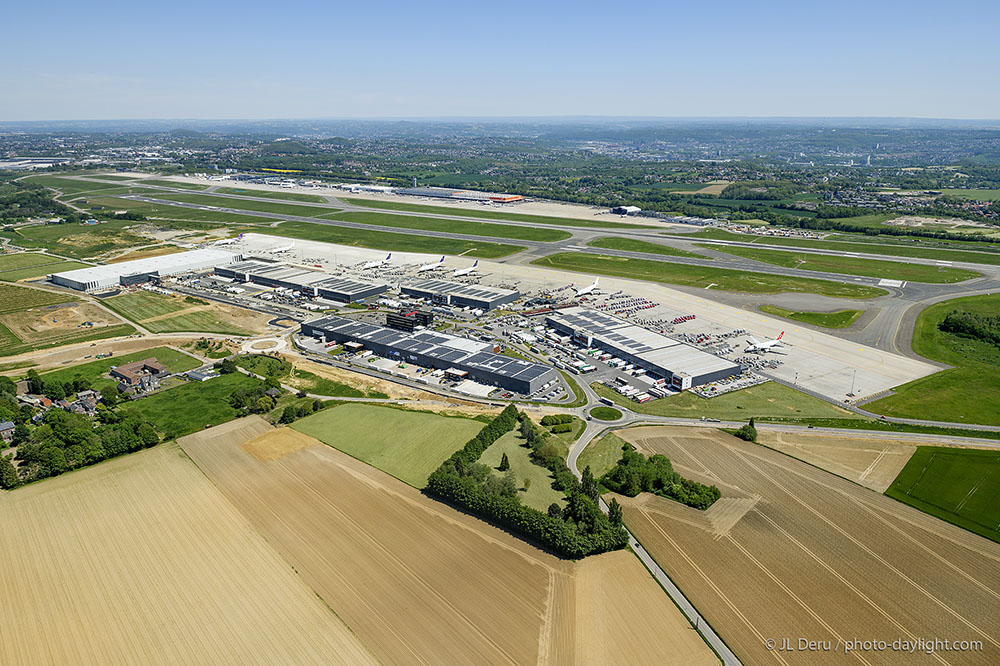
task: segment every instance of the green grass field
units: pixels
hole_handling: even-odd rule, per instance
[[[13,282],[21,280],[43,276],[52,273],[60,272],[88,267],[90,265],[79,262],[71,261],[59,261],[54,263],[25,268],[18,270],[10,270],[0,272],[0,281]]]
[[[26,252],[24,253],[13,253],[0,255],[0,273],[61,262],[60,258],[36,252]]]
[[[873,254],[888,256],[908,257],[984,264],[989,265],[1000,265],[1000,252],[983,252],[964,250],[901,245],[907,241],[900,239],[879,237],[869,241],[859,241],[854,237],[844,234],[835,234],[836,240],[817,240],[802,238],[761,237],[749,235],[737,234],[720,229],[709,229],[678,237],[690,239],[700,238],[718,240],[727,240],[773,246],[801,247]]]
[[[173,222],[192,223],[215,223],[213,224],[203,224],[198,228],[214,228],[219,226],[236,224],[247,225],[270,225],[274,220],[270,218],[211,210],[202,210],[162,204],[155,204],[112,197],[100,197],[89,200],[92,204],[99,205],[111,210],[128,210],[137,212],[155,221],[158,225],[174,228],[186,228],[182,225],[173,224]],[[102,229],[106,226],[101,224]]]
[[[885,494],[922,511],[992,540],[1000,543],[1000,467],[1000,451],[996,451],[920,446]]]
[[[865,299],[884,295],[889,292],[878,288],[810,278],[790,277],[736,270],[678,264],[652,260],[602,256],[584,253],[557,253],[532,261],[536,265],[580,272],[636,279],[702,288],[751,293],[803,292],[842,298]]]
[[[906,384],[895,389],[895,394],[867,404],[864,408],[881,415],[952,422],[1000,425],[1000,349],[991,344],[940,331],[938,325],[950,311],[957,310],[994,316],[1000,313],[1000,293],[949,300],[930,306],[919,314],[914,330],[913,349],[920,355],[955,367]]]
[[[578,458],[578,468],[581,472],[589,465],[593,474],[598,479],[615,466],[622,456],[622,448],[625,442],[614,433],[610,433],[600,438],[590,442]]]
[[[503,221],[512,221],[586,228],[623,229],[641,229],[649,227],[639,225],[598,220],[589,220],[519,213],[486,209],[478,209],[458,207],[426,205],[392,201],[385,201],[346,197],[336,197],[341,201],[358,206],[387,210],[482,218]]]
[[[498,470],[503,454],[507,454],[509,464],[515,478],[519,497],[524,504],[543,512],[554,502],[564,508],[566,498],[564,493],[552,487],[553,476],[547,468],[532,463],[529,455],[530,449],[523,446],[524,442],[516,429],[505,434],[484,451],[478,462],[493,469],[494,474],[501,475],[506,474]],[[528,481],[526,490],[524,483]]]
[[[182,299],[152,292],[138,291],[103,299],[100,303],[131,321],[140,322],[147,319],[180,311],[189,307]]]
[[[262,201],[215,196],[208,194],[180,194],[167,193],[156,196],[156,198],[166,200],[199,205],[232,208],[250,212],[261,212],[278,215],[285,215],[305,217],[316,217],[333,213],[339,210],[333,207],[300,205],[289,203]]]
[[[505,239],[543,241],[547,242],[563,240],[572,236],[569,232],[555,229],[476,222],[460,220],[451,220],[373,212],[350,212],[321,216],[325,219],[340,220],[364,224],[424,230],[438,232],[465,234]]]
[[[587,243],[588,246],[609,249],[658,254],[670,256],[676,256],[709,259],[709,257],[699,254],[683,250],[666,245],[628,238],[612,237],[605,237],[595,239]]]
[[[183,182],[178,182],[166,180],[149,179],[145,179],[139,182],[142,185],[155,185],[180,189],[198,191],[208,189],[208,185]]]
[[[972,200],[987,201],[1000,201],[1000,190],[994,189],[987,190],[985,189],[944,189],[940,190],[943,194],[953,196],[965,198]]]
[[[390,474],[416,488],[424,488],[429,475],[446,459],[482,429],[483,423],[471,419],[441,416],[435,414],[353,403],[332,407],[295,422],[291,427]]]
[[[759,385],[707,399],[688,392],[639,404],[598,383],[590,384],[597,394],[635,412],[660,416],[679,417],[699,419],[703,416],[723,420],[748,421],[751,416],[759,420],[799,418],[857,418],[854,414],[822,400],[774,382],[768,382]]]
[[[37,175],[27,177],[25,180],[36,184],[57,189],[65,197],[93,191],[98,191],[121,187],[121,184],[112,182],[102,183],[78,180],[52,175]]]
[[[794,311],[772,305],[765,304],[758,307],[760,311],[781,317],[827,328],[845,328],[850,326],[863,314],[863,310],[843,310],[831,312]]]
[[[375,392],[367,393],[353,386],[321,377],[308,371],[293,367],[291,363],[283,359],[261,354],[245,354],[237,357],[235,363],[249,371],[264,377],[272,377],[295,388],[317,395],[336,397],[358,397],[381,398],[388,397],[383,394]]]
[[[231,373],[203,382],[188,382],[129,403],[129,407],[135,409],[159,431],[169,438],[176,438],[201,430],[210,425],[218,425],[236,418],[238,414],[230,405],[227,398],[236,388],[253,387],[261,381],[239,373]]]
[[[149,240],[125,229],[141,223],[118,220],[95,225],[73,224],[59,224],[27,226],[1,232],[0,235],[8,238],[18,245],[23,247],[47,249],[64,256],[81,259],[116,250],[149,244]]]
[[[112,174],[98,174],[96,175],[87,176],[90,178],[96,178],[101,180],[118,181],[129,181],[137,179],[133,176],[127,176]]]
[[[605,421],[614,421],[620,419],[623,415],[621,411],[615,408],[607,406],[598,406],[591,409],[589,413],[594,419]]]
[[[434,254],[462,255],[487,259],[503,257],[521,251],[524,247],[515,245],[487,242],[461,240],[388,232],[375,230],[353,229],[320,224],[296,221],[287,221],[276,227],[270,227],[262,232],[272,235],[382,250],[406,252],[422,252]],[[253,227],[234,230],[248,232],[263,231]]]
[[[759,261],[784,267],[815,271],[929,283],[953,283],[979,277],[983,274],[974,271],[947,267],[850,257],[746,247],[698,244],[702,247],[748,259]]]
[[[242,336],[250,335],[250,332],[221,320],[210,311],[195,311],[149,322],[141,322],[141,326],[153,333],[188,332],[215,333]]]
[[[64,294],[8,284],[0,284],[0,314],[15,312],[37,307],[79,301],[75,297]]]
[[[265,190],[248,189],[244,189],[232,187],[219,187],[214,191],[221,194],[229,194],[254,197],[276,199],[309,203],[327,203],[326,199],[322,196],[289,192],[281,192]]]
[[[173,372],[184,372],[199,367],[201,363],[198,359],[168,347],[155,347],[148,350],[96,360],[48,372],[42,374],[43,379],[66,382],[73,380],[78,374],[89,380],[94,387],[98,389],[116,384],[116,380],[104,377],[112,366],[119,366],[127,363],[152,357],[165,365]]]

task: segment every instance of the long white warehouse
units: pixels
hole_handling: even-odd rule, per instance
[[[206,248],[179,253],[124,262],[90,267],[57,273],[48,275],[48,280],[56,284],[82,291],[96,291],[147,282],[152,278],[208,269],[231,264],[243,260],[241,255],[217,249]]]

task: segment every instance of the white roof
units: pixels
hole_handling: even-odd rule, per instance
[[[147,258],[130,261],[84,268],[56,273],[59,277],[84,283],[89,282],[101,282],[109,280],[116,280],[122,276],[140,273],[156,272],[162,275],[168,275],[220,265],[226,265],[238,260],[238,255],[219,249],[207,248],[193,250],[186,252]]]

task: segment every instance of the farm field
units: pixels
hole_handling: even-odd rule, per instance
[[[884,439],[846,433],[842,436],[793,433],[758,430],[758,443],[776,450],[859,484],[880,493],[885,491],[905,466],[916,449],[916,445],[902,436],[898,439]]]
[[[33,308],[78,301],[74,297],[61,293],[6,284],[0,284],[0,313],[14,312]]]
[[[834,312],[795,311],[786,309],[775,305],[764,304],[757,307],[760,311],[777,316],[827,328],[845,328],[850,326],[863,314],[863,310],[842,310]]]
[[[856,652],[869,664],[996,664],[1000,658],[1000,545],[777,452],[718,432],[697,428],[643,427],[618,433],[644,453],[664,453],[684,477],[719,486],[723,496],[705,513],[648,493],[635,498],[619,497],[628,527],[745,664],[830,664],[849,660],[843,652],[843,640],[892,640],[948,636],[951,641],[982,641],[982,650],[910,654],[892,650]],[[783,652],[766,649],[765,640],[788,637],[828,642],[839,657],[824,651]]]
[[[251,311],[203,301],[169,296],[154,292],[136,291],[104,299],[102,304],[153,333],[180,332],[202,332],[241,335],[246,335],[264,330],[268,317]]]
[[[0,619],[6,636],[0,643],[0,663],[24,666],[51,664],[100,665],[114,663],[168,664],[193,663],[232,664],[277,663],[354,665],[376,663],[371,654],[174,443],[168,443],[10,492],[0,492],[0,560],[0,585],[4,591]]]
[[[158,195],[154,198],[183,203],[239,209],[250,213],[259,212],[280,215],[315,217],[336,212],[340,209],[332,207],[298,205],[292,203],[272,202],[214,196],[210,194],[178,194],[167,193]]]
[[[337,450],[285,428],[239,439],[231,434],[255,416],[182,439],[180,444],[210,479],[383,664],[543,664],[657,663],[666,655],[693,666],[719,663],[633,555],[623,550],[574,563],[551,556],[483,522],[422,495],[419,491]]]
[[[1000,425],[1000,377],[996,370],[1000,362],[1000,348],[985,342],[959,336],[939,330],[938,325],[951,310],[966,311],[982,315],[996,315],[1000,310],[1000,293],[949,300],[929,306],[918,315],[913,336],[913,350],[920,355],[955,367],[903,385],[894,389],[894,394],[867,404],[864,408],[879,414],[952,422]]]
[[[35,278],[39,278],[49,274],[84,268],[90,265],[74,261],[56,261],[58,262],[14,270],[7,270],[0,272],[0,280],[9,282],[13,282]]]
[[[215,193],[253,197],[277,199],[310,203],[327,203],[326,199],[321,196],[289,192],[280,192],[267,190],[253,189],[246,189],[231,187],[217,187]]]
[[[437,254],[460,255],[488,259],[504,257],[522,250],[523,246],[481,241],[462,240],[374,230],[357,229],[297,221],[286,221],[277,226],[266,228],[266,234],[271,235],[320,241],[350,246],[401,252],[421,252]],[[260,231],[260,229],[251,227],[235,230],[249,232]]]
[[[591,247],[637,252],[650,253],[673,256],[691,257],[705,259],[710,259],[710,257],[661,244],[629,238],[615,237],[596,238],[586,244]]]
[[[374,212],[348,212],[320,216],[325,219],[338,220],[365,224],[451,233],[455,233],[516,240],[551,241],[564,240],[572,235],[568,232],[552,228],[519,226],[461,220],[449,220],[441,218],[423,217]]]
[[[533,264],[545,267],[703,288],[750,293],[804,292],[840,298],[866,299],[886,295],[886,291],[878,288],[818,279],[781,276],[763,273],[680,264],[651,260],[604,256],[585,253],[566,253],[553,254],[534,260]]]
[[[81,259],[98,256],[105,253],[148,244],[148,240],[134,233],[131,228],[142,224],[134,221],[119,220],[106,222],[98,225],[72,224],[50,224],[21,227],[10,231],[1,232],[3,236],[10,239],[19,246],[34,248],[47,249],[64,256]]]
[[[877,242],[868,242],[852,241],[849,235],[835,235],[846,240],[819,240],[800,238],[767,237],[732,233],[722,229],[708,229],[702,231],[676,236],[688,239],[699,238],[719,240],[727,240],[773,246],[801,247],[903,257],[908,257],[996,265],[1000,265],[1000,252],[980,252],[972,250],[952,249],[941,249],[926,247],[898,245],[906,241],[895,239],[888,240],[880,238]]]
[[[971,270],[843,256],[839,256],[748,247],[699,244],[701,247],[753,260],[785,267],[816,271],[930,283],[953,283],[979,277],[983,274]]]
[[[920,446],[886,492],[888,496],[994,541],[1000,542],[1000,504],[996,501],[1000,494],[1000,451]]]
[[[202,363],[194,357],[169,347],[156,347],[147,350],[96,360],[50,371],[42,374],[43,379],[52,381],[69,382],[79,375],[90,381],[92,385],[98,389],[116,384],[115,380],[102,377],[113,367],[126,364],[133,361],[146,359],[152,357],[168,367],[171,372],[185,372],[199,367]]]
[[[1000,201],[1000,190],[992,189],[993,190],[979,189],[942,189],[941,192],[946,195],[955,196],[982,201]]]
[[[531,462],[528,449],[523,446],[524,442],[516,429],[505,434],[484,451],[478,462],[492,468],[497,476],[506,474],[497,470],[503,455],[507,454],[510,467],[517,481],[518,495],[524,504],[545,512],[551,504],[556,503],[563,507],[566,503],[566,498],[563,492],[555,490],[552,486],[553,478],[549,470]],[[526,479],[530,480],[527,490],[523,487]]]
[[[774,382],[766,383],[707,399],[688,392],[643,403],[636,403],[603,385],[595,382],[591,386],[599,396],[609,398],[635,412],[654,415],[693,418],[707,417],[728,420],[747,421],[751,416],[764,420],[771,418],[784,419],[807,418],[854,418],[854,414],[822,400]]]
[[[627,229],[648,229],[648,226],[597,220],[591,221],[583,219],[559,217],[491,210],[484,210],[472,208],[429,205],[338,196],[337,198],[345,203],[370,208],[442,215],[450,215],[458,217],[472,217],[504,221],[512,221],[586,228]]]
[[[424,488],[429,475],[446,459],[482,429],[483,423],[471,419],[441,416],[434,414],[361,404],[345,404],[329,408],[293,423],[293,428],[363,461],[417,488]]]

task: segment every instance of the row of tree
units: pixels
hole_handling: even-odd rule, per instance
[[[954,310],[948,313],[939,325],[940,330],[964,337],[986,342],[1000,347],[1000,316],[994,315],[984,315]]]
[[[722,494],[715,485],[709,486],[684,478],[672,469],[672,464],[666,456],[656,454],[648,458],[637,452],[631,444],[625,443],[622,448],[622,456],[618,463],[601,478],[603,485],[613,491],[632,497],[641,492],[651,492],[674,500],[695,508],[704,510],[711,506]]]
[[[520,432],[535,453],[546,446],[544,434],[538,432],[526,415],[520,414],[512,404],[503,411],[470,441],[441,465],[428,479],[427,491],[536,541],[564,556],[574,558],[621,548],[628,542],[620,521],[615,525],[601,511],[594,497],[587,495],[563,462],[559,473],[554,473],[556,487],[568,492],[568,501],[565,510],[554,504],[545,513],[523,504],[516,493],[516,484],[509,473],[501,478],[476,461],[489,446],[520,423]],[[557,451],[555,457],[562,461]]]

